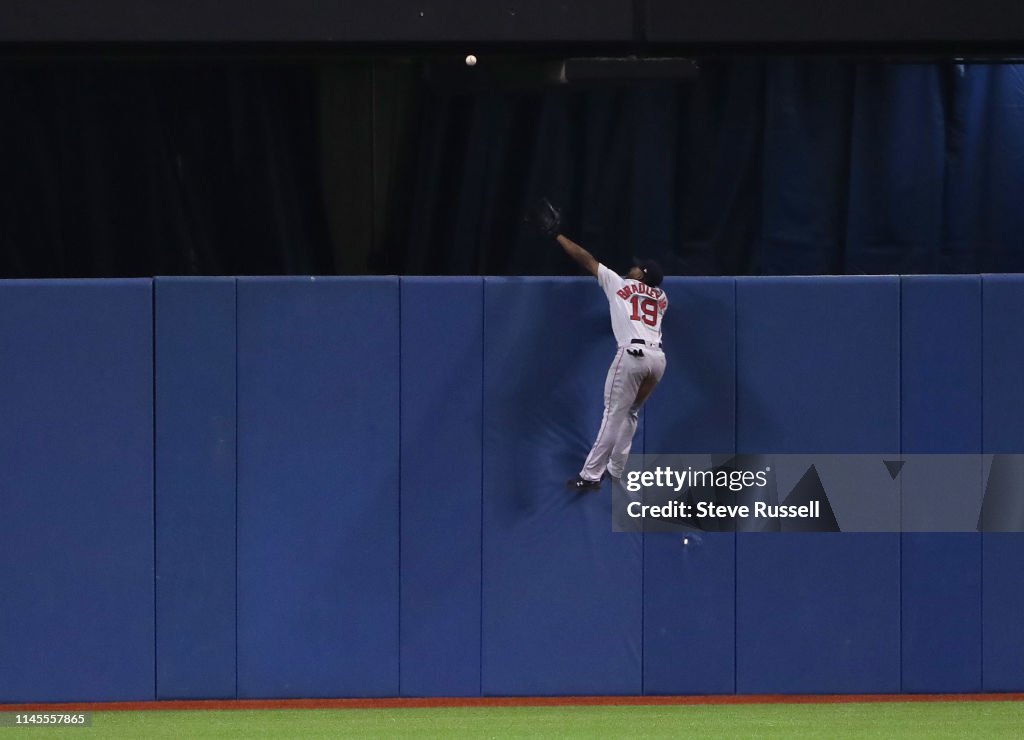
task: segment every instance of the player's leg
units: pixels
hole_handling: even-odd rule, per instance
[[[621,478],[637,428],[640,405],[634,403],[629,409],[621,425],[606,467],[608,474],[613,478],[617,480]]]
[[[632,444],[636,432],[639,411],[657,385],[665,371],[665,362],[664,355],[649,352],[645,354],[647,373],[640,384],[628,413],[624,418],[607,465],[607,473],[616,479],[621,478]]]
[[[588,484],[595,485],[600,482],[619,435],[619,431],[624,420],[628,415],[642,379],[642,367],[635,359],[620,348],[609,370],[605,386],[605,406],[601,426],[594,444],[577,479],[583,482],[576,487],[584,487]]]
[[[662,364],[660,373],[656,373],[656,370],[652,367],[651,371],[641,384],[638,390],[634,405],[638,408],[642,407],[659,382],[664,371],[664,367]]]

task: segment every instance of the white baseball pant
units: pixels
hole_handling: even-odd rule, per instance
[[[599,433],[580,473],[581,478],[592,481],[600,480],[606,470],[612,477],[621,478],[636,430],[638,421],[638,412],[665,372],[666,359],[662,350],[646,345],[628,345],[619,348],[607,374],[604,393],[604,413]],[[642,352],[642,356],[634,356],[638,350]]]

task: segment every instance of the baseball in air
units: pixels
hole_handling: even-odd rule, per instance
[[[465,59],[466,65],[471,67],[476,65],[477,59],[475,55],[469,54]]]

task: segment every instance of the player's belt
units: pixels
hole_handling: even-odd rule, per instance
[[[645,340],[637,338],[631,339],[631,344],[640,344],[651,347],[655,348],[662,349],[662,343],[649,342]]]

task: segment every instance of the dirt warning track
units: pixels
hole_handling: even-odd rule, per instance
[[[341,709],[380,709],[482,707],[603,706],[732,705],[757,704],[897,703],[908,702],[997,701],[1024,701],[1023,693],[986,693],[982,694],[876,694],[854,695],[719,695],[697,696],[594,696],[381,698],[238,700],[182,700],[127,702],[87,702],[0,704],[0,712],[47,712],[186,710]]]

